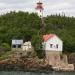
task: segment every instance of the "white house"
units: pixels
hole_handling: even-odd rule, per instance
[[[62,54],[63,48],[63,42],[57,35],[53,34],[49,34],[47,35],[43,35],[43,41],[44,39],[43,44],[43,50],[45,50],[46,57],[46,61],[47,60],[49,65],[52,65],[53,68],[59,70],[57,69],[64,70],[68,71],[66,70],[70,71],[74,70],[74,65],[73,64],[69,64],[68,62],[67,55]]]
[[[24,51],[30,51],[32,47],[31,42],[29,41],[24,43],[23,42],[22,49]]]
[[[57,35],[53,34],[46,34],[48,35],[43,35],[43,50],[45,50],[46,58],[48,61],[49,65],[56,66],[60,64],[60,59],[61,61],[60,57],[61,58],[60,56],[62,52],[63,48],[63,42]]]
[[[53,51],[62,51],[63,49],[63,42],[62,41],[57,35],[53,34],[49,34],[47,35],[43,35],[43,40],[44,40],[43,44],[43,48],[44,50]]]

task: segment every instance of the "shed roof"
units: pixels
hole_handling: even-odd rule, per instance
[[[46,41],[49,39],[50,39],[56,36],[55,34],[46,34],[48,35],[43,35],[43,40]]]

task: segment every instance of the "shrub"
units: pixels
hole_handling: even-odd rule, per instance
[[[10,51],[11,49],[10,45],[7,43],[3,43],[0,45],[0,49],[2,49],[4,51]]]

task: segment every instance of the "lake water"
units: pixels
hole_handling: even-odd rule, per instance
[[[18,72],[11,71],[13,72],[6,72],[2,71],[1,70],[0,75],[75,75],[75,72],[53,72],[48,74],[42,73],[37,73],[28,72],[24,72],[16,71]]]

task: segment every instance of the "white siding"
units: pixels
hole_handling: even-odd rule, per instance
[[[12,40],[12,45],[22,44],[21,45],[23,44],[23,40]]]
[[[25,51],[26,51],[32,48],[31,42],[25,42],[22,46],[22,50]]]
[[[54,51],[62,51],[63,49],[63,42],[56,36],[50,39],[45,42],[45,50]],[[49,45],[52,44],[52,47]],[[58,48],[55,46],[58,45]]]

